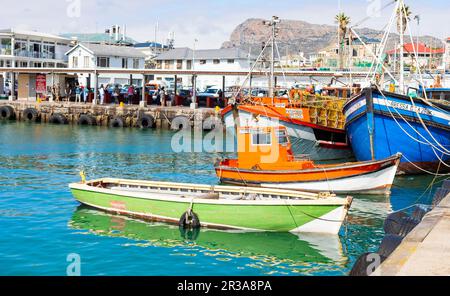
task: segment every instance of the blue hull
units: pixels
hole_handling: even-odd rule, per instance
[[[404,173],[412,174],[423,173],[423,170],[435,172],[439,169],[443,171],[449,171],[448,167],[440,163],[439,158],[450,165],[450,156],[444,154],[442,149],[435,141],[450,151],[450,113],[448,107],[442,106],[438,108],[431,107],[418,100],[414,101],[415,109],[410,98],[391,93],[384,93],[386,99],[377,90],[369,89],[348,102],[344,108],[344,112],[347,118],[346,130],[355,155],[358,161],[365,161],[373,159],[382,160],[399,152],[404,155],[399,170]],[[418,115],[414,110],[418,111],[421,118],[425,123],[432,136],[428,133],[418,119]],[[427,141],[433,144],[432,147]]]

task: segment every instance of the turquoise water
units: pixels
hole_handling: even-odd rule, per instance
[[[0,124],[0,275],[66,275],[68,254],[78,254],[81,259],[81,275],[345,275],[359,255],[368,251],[375,251],[383,236],[382,226],[383,220],[388,213],[413,204],[433,179],[426,177],[408,177],[398,178],[391,198],[362,196],[356,198],[349,217],[348,225],[342,228],[340,236],[302,235],[264,233],[260,234],[230,233],[203,229],[195,240],[183,239],[177,227],[169,225],[143,222],[106,214],[82,207],[72,197],[67,185],[71,182],[79,181],[79,170],[85,170],[89,179],[109,176],[126,178],[216,184],[217,180],[213,168],[214,160],[222,155],[211,153],[173,153],[170,146],[173,132],[156,130],[143,131],[132,129],[115,130],[95,127],[58,126],[9,122]],[[421,201],[429,204],[431,195],[426,193]]]

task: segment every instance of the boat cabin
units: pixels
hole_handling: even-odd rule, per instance
[[[302,168],[309,168],[314,166],[313,162],[306,160],[296,160],[293,153],[290,140],[288,136],[288,132],[284,126],[276,126],[272,127],[242,127],[238,128],[238,134],[237,138],[238,144],[238,160],[228,160],[235,163],[228,165],[234,165],[244,169],[257,169],[264,170],[283,169],[292,167],[301,165]]]

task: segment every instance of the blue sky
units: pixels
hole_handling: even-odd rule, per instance
[[[158,41],[165,39],[172,30],[175,34],[176,46],[192,46],[193,40],[198,38],[198,48],[217,48],[229,37],[233,29],[247,18],[270,18],[273,14],[285,19],[302,20],[318,24],[333,24],[333,19],[340,7],[355,23],[365,18],[370,7],[376,7],[378,2],[383,6],[392,0],[234,0],[87,0],[22,0],[14,2],[7,0],[0,0],[3,8],[0,20],[0,28],[7,28],[11,27],[55,33],[78,32],[101,32],[112,24],[127,24],[127,34],[138,41],[153,40],[155,36],[155,24],[159,22]],[[448,0],[434,0],[430,1],[406,0],[414,14],[421,14],[421,24],[419,30],[416,24],[412,25],[413,33],[428,34],[442,39],[450,36],[450,4]],[[382,30],[392,10],[390,7],[380,15],[365,22],[363,26]]]

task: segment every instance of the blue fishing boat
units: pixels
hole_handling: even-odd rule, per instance
[[[349,100],[344,107],[344,113],[346,117],[346,130],[357,161],[380,160],[399,152],[404,154],[398,171],[407,174],[415,174],[427,172],[450,171],[450,104],[444,100],[429,100],[383,91],[374,86],[366,89]]]

